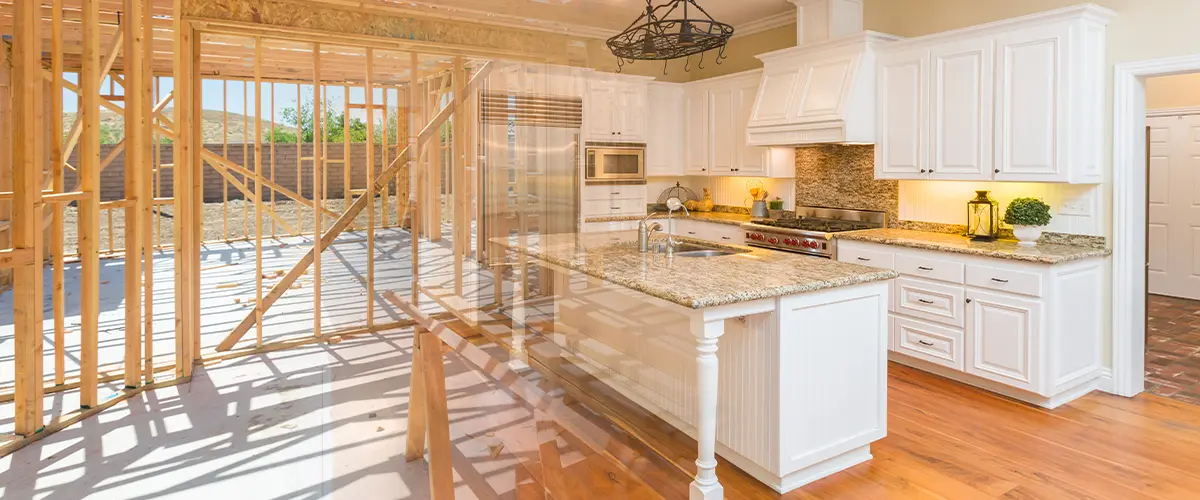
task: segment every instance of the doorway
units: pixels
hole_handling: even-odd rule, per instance
[[[1147,123],[1147,262],[1146,391],[1193,404],[1200,404],[1200,229],[1200,171],[1196,168],[1200,163],[1200,72],[1180,75],[1149,78],[1146,83]]]

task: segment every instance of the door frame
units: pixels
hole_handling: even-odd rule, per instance
[[[1113,155],[1112,183],[1113,195],[1111,346],[1112,358],[1112,385],[1110,392],[1130,398],[1143,391],[1145,382],[1145,344],[1147,283],[1146,276],[1147,177],[1145,130],[1147,120],[1145,82],[1147,78],[1200,72],[1200,54],[1115,64],[1113,87]]]

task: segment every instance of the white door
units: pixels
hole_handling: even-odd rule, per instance
[[[940,45],[932,49],[930,54],[931,126],[929,156],[932,179],[959,180],[991,180],[993,176],[992,137],[994,71],[992,41],[989,37]]]
[[[760,83],[757,75],[753,78],[748,78],[737,82],[734,89],[734,100],[737,118],[734,124],[734,139],[737,146],[737,175],[764,176],[766,171],[767,148],[748,146],[746,128],[751,118]]]
[[[685,102],[685,169],[688,174],[695,175],[708,175],[708,155],[709,151],[708,128],[708,92],[701,90],[689,90]]]
[[[617,124],[615,120],[619,100],[615,86],[608,82],[589,82],[587,99],[585,103],[586,116],[585,133],[589,139],[600,141],[615,141],[617,137]]]
[[[924,132],[926,128],[927,107],[926,102],[927,63],[928,59],[927,52],[922,49],[880,55],[878,64],[877,119],[877,140],[875,156],[875,178],[880,179],[923,179],[926,175]]]
[[[1041,306],[1039,302],[985,292],[967,291],[966,358],[966,372],[1022,389],[1037,391],[1037,349],[1041,326]]]
[[[996,91],[995,169],[995,180],[1003,181],[1064,182],[1068,180],[1068,133],[1073,124],[1067,123],[1069,102],[1066,60],[1069,40],[1065,37],[1071,31],[1060,26],[1050,25],[1005,32],[996,38]]]
[[[733,173],[735,168],[736,144],[734,139],[735,129],[734,90],[732,86],[724,85],[710,89],[709,94],[710,103],[709,114],[709,163],[712,173]]]
[[[1150,293],[1200,300],[1200,115],[1149,118],[1150,133],[1149,194],[1149,279],[1148,288]]]
[[[616,130],[618,139],[622,141],[642,141],[646,136],[648,87],[647,84],[629,84],[620,86],[618,93],[619,106],[616,110],[620,122]]]

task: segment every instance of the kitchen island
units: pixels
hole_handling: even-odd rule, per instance
[[[515,256],[533,257],[539,267],[554,273],[554,328],[546,335],[609,386],[695,438],[698,444],[697,474],[691,486],[692,499],[722,499],[723,491],[716,475],[715,453],[782,493],[870,459],[870,443],[886,435],[886,372],[888,284],[895,272],[802,255],[738,246],[714,246],[717,255],[691,257],[680,254],[639,253],[634,233],[589,233],[528,238],[524,245],[508,239],[492,240]],[[514,324],[525,322],[521,306],[513,305]]]

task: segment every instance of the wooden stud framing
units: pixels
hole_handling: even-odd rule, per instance
[[[262,216],[263,212],[262,187],[262,122],[260,118],[261,113],[262,81],[262,37],[255,37],[255,54],[254,58],[255,84],[255,101],[256,106],[254,130],[255,134],[254,171],[255,177],[254,181],[255,207],[254,223],[255,227],[256,295],[255,307],[256,321],[256,346],[261,347],[263,340],[263,303],[262,299],[263,279],[263,270],[262,241],[263,231]]]
[[[175,257],[174,267],[175,289],[175,374],[177,378],[190,377],[192,372],[193,318],[198,318],[198,311],[193,311],[192,288],[191,283],[198,285],[198,275],[192,266],[193,255],[198,251],[199,244],[191,227],[198,224],[193,207],[193,179],[199,167],[193,168],[191,145],[192,134],[188,133],[187,127],[193,123],[192,110],[195,100],[192,95],[197,86],[189,83],[193,81],[192,71],[193,49],[192,33],[187,23],[177,18],[174,24],[174,73],[175,119],[178,124],[173,153],[173,192],[176,201],[173,222]],[[179,12],[182,7],[183,0],[174,0],[175,12]]]
[[[35,264],[18,267],[13,270],[14,287],[15,383],[15,433],[24,436],[32,435],[43,427],[43,398],[42,388],[43,362],[42,315],[43,273],[41,265],[42,247],[42,171],[44,164],[42,106],[43,81],[41,77],[40,8],[32,2],[19,2],[13,6],[13,70],[12,75],[14,132],[13,137],[13,185],[14,191],[12,227],[13,250],[32,251]]]
[[[135,388],[141,383],[142,330],[143,323],[142,312],[142,215],[150,204],[143,192],[147,161],[149,123],[147,124],[149,95],[145,93],[147,76],[143,73],[147,42],[144,36],[144,15],[145,3],[139,0],[124,0],[125,15],[123,19],[124,41],[125,101],[124,116],[126,149],[125,154],[125,195],[136,202],[125,207],[125,278],[124,283],[125,301],[124,372],[126,388]],[[109,236],[110,248],[115,239],[111,226],[112,210],[108,210],[110,229]]]
[[[51,249],[53,253],[52,274],[52,309],[54,325],[54,348],[55,384],[62,384],[65,379],[65,301],[64,278],[64,233],[65,229],[64,208],[62,204],[55,204],[52,208]],[[62,0],[53,0],[51,16],[51,82],[50,97],[51,107],[50,111],[51,131],[62,131],[63,101],[63,23]],[[56,135],[50,140],[51,151],[52,192],[61,193],[65,189],[63,145]]]
[[[466,106],[457,106],[452,102],[448,106],[455,109],[452,131],[452,153],[450,157],[453,228],[452,237],[455,294],[460,297],[463,295],[463,256],[468,243],[462,238],[465,233],[462,229],[470,222],[465,220],[466,215],[463,185],[465,177],[465,143],[467,123],[466,114]],[[457,56],[454,61],[453,82],[454,102],[462,102],[464,97],[460,93],[468,91],[462,56]]]
[[[368,221],[367,226],[367,286],[366,322],[369,329],[374,323],[375,280],[375,192],[374,133],[375,129],[374,124],[375,119],[374,106],[374,52],[372,48],[366,48],[366,70],[364,90],[366,113],[366,174],[367,183],[365,196],[367,200]],[[347,176],[347,192],[349,184],[349,161],[344,166]],[[347,112],[344,129],[349,130],[349,117]],[[349,102],[349,91],[347,90],[346,101]],[[347,196],[347,208],[350,200]]]
[[[322,178],[325,165],[322,154],[321,145],[324,141],[324,134],[322,130],[322,124],[323,102],[320,76],[321,52],[321,47],[319,43],[313,43],[313,70],[314,92],[313,119],[314,143],[313,195],[314,205],[313,256],[313,296],[314,336],[320,336],[321,324],[321,253],[323,251],[321,234],[323,226],[322,216],[324,183]]]
[[[249,150],[249,141],[247,136],[249,132],[249,110],[248,105],[249,83],[243,79],[243,104],[242,108],[243,112],[242,145],[243,152],[242,159],[243,164],[248,168],[250,163]],[[244,199],[242,204],[243,210],[243,227],[242,238],[249,238],[250,234],[249,200]],[[244,176],[242,180],[244,184],[248,184],[249,178]]]
[[[100,195],[99,172],[99,96],[100,84],[104,73],[100,71],[99,48],[99,0],[83,0],[82,14],[83,26],[83,58],[79,81],[81,100],[78,119],[81,124],[79,174],[82,190],[91,197],[79,203],[78,229],[81,272],[81,371],[80,404],[86,409],[98,404],[97,370],[98,365],[99,273],[99,207]]]
[[[348,207],[351,203],[351,170],[350,111],[350,86],[344,84],[343,89],[343,116],[342,131],[343,139],[342,158],[341,162],[343,177],[343,208]]]
[[[382,113],[383,119],[381,133],[381,164],[389,164],[389,118],[388,97],[389,89],[383,86],[381,94]],[[381,227],[385,228],[389,228],[389,188],[391,183],[384,185],[380,192],[381,200]],[[373,103],[373,95],[369,103]],[[374,116],[371,116],[371,120],[374,121]],[[367,49],[370,51],[374,49]]]
[[[301,126],[297,123],[296,135],[297,133],[296,148],[296,169],[297,193],[303,194],[302,155],[302,144],[303,140]],[[298,234],[303,232],[303,210],[296,209],[297,220],[296,229]],[[301,100],[301,83],[296,83],[296,102],[298,110]]]
[[[228,161],[228,80],[222,80],[222,157]],[[228,229],[228,183],[222,182],[222,239],[227,242],[230,241]],[[198,144],[197,147],[202,148],[204,144]]]
[[[422,189],[423,185],[421,173],[424,169],[420,165],[422,147],[416,135],[417,114],[419,109],[418,104],[424,101],[424,94],[416,92],[419,85],[419,54],[413,51],[410,56],[411,64],[411,77],[409,86],[408,141],[408,157],[410,186],[416,186],[414,200],[410,201],[406,200],[409,206],[411,257],[411,299],[413,304],[419,305],[419,252],[421,228],[421,219]]]
[[[269,83],[270,93],[270,128],[269,132],[270,136],[270,159],[269,172],[270,179],[273,183],[275,179],[276,158],[275,151],[276,134],[275,127],[275,82]],[[272,190],[270,198],[271,210],[276,212],[276,192]],[[271,239],[277,238],[276,232],[277,226],[274,220],[272,220],[271,227]],[[257,80],[261,83],[261,66]],[[297,140],[298,144],[300,140],[298,136]],[[256,39],[261,41],[261,37]]]
[[[143,52],[141,73],[143,77],[140,96],[143,100],[142,137],[146,142],[142,148],[144,157],[144,168],[138,198],[138,207],[141,214],[141,233],[143,282],[142,331],[143,335],[142,348],[142,382],[152,384],[154,371],[153,367],[154,271],[154,239],[156,234],[154,230],[155,188],[154,184],[156,176],[157,164],[154,153],[157,149],[153,125],[157,116],[154,91],[157,79],[153,74],[153,16],[150,8],[143,8],[142,13],[142,28]]]

